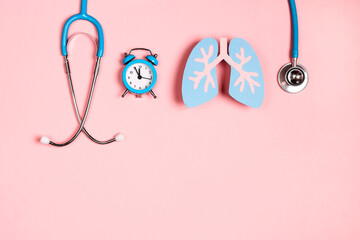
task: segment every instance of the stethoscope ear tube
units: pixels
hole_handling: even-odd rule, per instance
[[[79,135],[82,131],[94,142],[98,144],[108,144],[116,141],[120,141],[124,140],[124,136],[121,134],[116,135],[115,137],[109,140],[105,141],[100,141],[91,136],[85,128],[84,125],[86,121],[90,107],[94,91],[97,78],[99,71],[101,58],[97,57],[93,78],[88,98],[84,115],[81,118],[78,108],[74,90],[71,75],[69,63],[66,55],[64,58],[65,62],[66,70],[72,96],[72,99],[76,113],[77,118],[79,123],[79,126],[75,134],[71,138],[71,139],[63,143],[56,143],[50,140],[48,137],[44,136],[41,138],[40,142],[44,144],[49,144],[57,147],[61,147],[66,146],[73,142]]]

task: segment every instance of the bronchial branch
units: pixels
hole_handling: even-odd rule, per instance
[[[209,61],[210,57],[213,55],[213,51],[214,49],[213,45],[210,45],[207,55],[204,48],[199,49],[201,50],[202,58],[196,58],[194,61],[199,62],[204,64],[204,68],[202,72],[194,71],[195,76],[197,77],[189,77],[190,81],[194,81],[194,89],[197,89],[202,78],[206,75],[206,79],[204,88],[204,92],[207,92],[209,84],[214,88],[215,88],[215,83],[212,76],[211,75],[211,70],[217,65],[210,64]]]
[[[245,57],[244,49],[241,46],[239,53],[235,54],[236,58],[240,60],[240,63],[235,62],[227,53],[227,38],[220,38],[220,53],[218,57],[214,61],[210,63],[209,60],[213,54],[214,46],[212,45],[209,46],[208,53],[206,53],[204,48],[200,48],[202,58],[196,58],[195,61],[203,64],[204,68],[201,72],[197,71],[192,72],[197,76],[188,78],[194,82],[194,90],[198,88],[200,81],[206,76],[204,88],[204,92],[208,92],[209,83],[215,89],[215,83],[213,78],[211,74],[212,69],[220,62],[224,60],[230,65],[238,71],[240,75],[235,82],[233,87],[240,85],[240,92],[243,92],[245,86],[245,82],[248,83],[252,93],[256,92],[254,86],[260,87],[259,83],[252,79],[254,77],[258,77],[258,73],[254,72],[247,72],[243,70],[243,66],[251,60],[251,56]]]
[[[240,92],[243,92],[245,85],[245,81],[247,81],[251,90],[252,93],[256,92],[255,91],[254,86],[259,87],[261,87],[259,83],[252,79],[252,77],[258,77],[258,73],[254,72],[247,72],[243,70],[243,66],[248,62],[251,60],[251,56],[245,57],[244,50],[243,48],[240,48],[240,54],[236,53],[235,55],[240,61],[240,63],[233,62],[231,65],[233,67],[240,73],[240,75],[236,81],[235,80],[234,87],[235,87],[240,84]]]

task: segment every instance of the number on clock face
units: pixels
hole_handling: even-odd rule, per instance
[[[146,64],[142,63],[135,63],[128,68],[126,72],[126,80],[130,87],[137,90],[143,90],[149,87],[151,84],[153,80],[153,73],[152,71]]]

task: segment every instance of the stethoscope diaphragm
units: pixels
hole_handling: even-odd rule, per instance
[[[283,66],[279,71],[278,76],[278,82],[280,87],[285,91],[289,93],[296,93],[300,92],[305,89],[308,83],[309,78],[308,73],[304,66],[300,65],[301,64],[296,64],[296,66],[293,66],[293,63],[288,63]]]

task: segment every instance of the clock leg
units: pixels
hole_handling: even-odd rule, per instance
[[[122,98],[126,97],[125,96],[129,91],[127,88],[123,94],[122,93]]]
[[[151,89],[150,91],[151,94],[154,98],[155,100],[157,97],[153,91]]]

